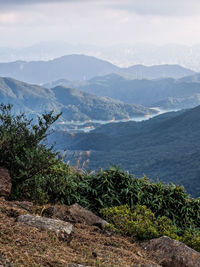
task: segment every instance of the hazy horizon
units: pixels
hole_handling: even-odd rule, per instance
[[[200,43],[200,37],[198,34],[200,27],[200,2],[197,0],[186,1],[188,0],[176,0],[165,2],[161,0],[109,0],[105,1],[91,0],[13,0],[0,0],[0,32],[3,37],[0,44],[1,47],[24,47],[33,45],[36,43],[47,41],[57,41],[61,40],[69,43],[78,44],[87,44],[105,46],[123,44],[127,44],[131,45],[139,43],[162,45],[174,43],[185,45],[192,45]]]
[[[111,62],[116,65],[125,67],[138,64],[148,65],[173,64],[178,64],[194,70],[199,71],[200,65],[200,35],[198,34],[200,29],[200,1],[196,0],[176,0],[165,2],[161,0],[58,0],[0,0],[0,33],[2,37],[0,44],[0,62],[9,62],[19,60],[47,60],[69,54],[83,54],[100,58]]]

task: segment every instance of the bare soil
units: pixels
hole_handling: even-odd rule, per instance
[[[67,267],[69,263],[76,263],[88,266],[111,267],[131,267],[137,264],[157,264],[149,258],[151,257],[135,243],[130,239],[115,235],[111,235],[107,232],[103,231],[96,227],[82,224],[74,224],[75,233],[73,239],[69,245],[61,241],[53,234],[30,227],[16,221],[16,216],[23,214],[31,213],[41,215],[43,208],[42,206],[34,206],[28,212],[26,208],[22,208],[19,202],[9,202],[0,197],[0,253],[10,261],[12,262],[13,266],[24,266],[29,267],[36,266]]]

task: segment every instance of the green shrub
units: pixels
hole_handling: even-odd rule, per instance
[[[89,185],[90,191],[88,195],[89,201],[91,203],[90,208],[95,211],[102,208],[124,205],[128,204],[131,207],[137,204],[146,206],[154,212],[156,217],[160,217],[165,216],[172,220],[173,224],[183,229],[187,229],[189,227],[200,227],[200,199],[193,199],[187,194],[185,192],[183,186],[177,186],[173,184],[167,185],[161,182],[154,183],[150,181],[145,177],[139,179],[132,176],[128,173],[118,167],[113,166],[110,168],[105,170],[101,170],[89,179]]]
[[[62,162],[57,162],[59,163],[53,165],[49,167],[48,172],[45,173],[45,175],[35,175],[32,179],[28,179],[21,184],[17,186],[17,190],[23,193],[23,198],[32,201],[36,202],[40,204],[53,203],[57,203],[69,205],[77,203],[85,207],[89,206],[86,196],[87,185],[86,181],[87,177],[82,174],[77,172],[71,167]]]
[[[183,235],[180,237],[180,241],[184,243],[194,249],[200,252],[200,229],[198,229],[192,228],[194,229],[189,229],[185,231]]]
[[[137,205],[132,209],[126,205],[115,207],[109,208],[105,208],[100,211],[102,215],[110,224],[108,227],[112,230],[124,236],[129,236],[137,240],[147,240],[165,235],[182,242],[194,249],[200,252],[200,229],[196,228],[191,228],[184,231],[175,227],[170,219],[164,216],[157,218],[153,212],[145,206]]]
[[[10,172],[13,186],[12,189],[12,196],[15,198],[22,196],[21,187],[24,182],[34,180],[36,176],[44,176],[50,167],[59,162],[58,155],[53,149],[53,147],[47,148],[42,142],[47,136],[50,126],[59,118],[60,114],[53,116],[53,112],[45,114],[38,118],[38,123],[34,125],[33,120],[28,120],[24,113],[17,115],[12,114],[12,105],[5,105],[1,104],[0,107],[0,166],[6,167]]]
[[[173,238],[179,238],[176,234],[176,229],[170,220],[164,216],[157,219],[152,211],[145,206],[140,205],[136,205],[135,209],[131,209],[127,204],[126,205],[117,207],[101,209],[101,213],[106,220],[112,225],[113,229],[121,234],[125,236],[130,236],[139,240],[146,240],[154,238],[165,235],[167,235]]]
[[[91,190],[90,192],[91,206],[92,209],[97,210],[104,207],[110,207],[119,205],[123,204],[127,204],[131,205],[130,201],[132,202],[131,196],[129,196],[129,194],[128,190],[131,186],[132,180],[130,175],[124,171],[117,167],[112,167],[106,170],[101,170],[92,176],[90,180],[89,181],[89,186]]]
[[[118,167],[112,166],[111,168],[97,172],[92,175],[76,170],[62,162],[58,154],[54,151],[53,147],[48,147],[43,143],[49,132],[49,128],[58,118],[60,114],[53,116],[52,112],[45,114],[38,118],[38,123],[34,123],[23,114],[17,115],[13,115],[11,105],[0,105],[0,166],[6,167],[10,172],[13,184],[11,197],[14,199],[29,199],[43,204],[49,202],[55,203],[57,202],[70,205],[76,202],[85,207],[87,207],[97,213],[103,208],[110,208],[116,206],[129,205],[118,211],[122,218],[126,218],[128,230],[123,228],[123,233],[138,232],[138,238],[145,239],[151,236],[159,236],[161,233],[172,236],[172,223],[178,235],[185,236],[185,242],[191,243],[195,246],[199,244],[199,233],[196,229],[200,229],[200,199],[191,199],[181,186],[172,185],[167,185],[161,182],[153,183],[145,177],[138,179]],[[137,207],[133,213],[131,210]],[[190,229],[196,230],[191,232]]]

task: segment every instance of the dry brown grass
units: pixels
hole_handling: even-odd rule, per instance
[[[52,233],[42,232],[35,228],[28,227],[16,221],[16,217],[17,215],[29,213],[20,207],[14,202],[7,202],[0,198],[0,252],[17,267],[20,266],[32,267],[39,266],[47,266],[58,267],[68,266],[69,263],[77,263],[90,266],[109,267],[125,267],[132,266],[139,263],[154,263],[147,259],[147,255],[136,244],[132,244],[129,239],[118,236],[108,236],[96,227],[92,227],[81,224],[74,225],[75,229],[74,237],[69,246],[63,242],[58,240]],[[34,207],[33,210],[38,211],[42,209],[41,207]]]

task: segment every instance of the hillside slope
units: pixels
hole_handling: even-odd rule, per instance
[[[156,106],[159,101],[165,101],[169,98],[182,102],[192,98],[193,97],[193,101],[198,100],[193,104],[199,103],[200,87],[200,83],[192,82],[183,82],[170,78],[166,79],[150,80],[145,79],[141,80],[131,80],[115,74],[102,77],[97,77],[87,82],[86,84],[78,86],[80,90],[89,92],[99,96],[105,96],[120,100],[126,103],[132,103],[144,105],[149,106]],[[191,106],[184,106],[184,102],[181,106],[182,108],[193,107]],[[173,108],[177,106],[174,104]],[[162,107],[162,105],[159,106]]]
[[[150,178],[156,180],[157,177],[166,182],[172,182],[184,185],[187,192],[197,197],[200,196],[200,187],[199,183],[200,171],[200,166],[199,162],[200,154],[200,143],[199,139],[200,133],[200,106],[193,109],[161,115],[144,122],[126,122],[113,124],[109,124],[100,127],[90,133],[77,135],[70,141],[66,136],[67,144],[67,148],[73,150],[91,150],[90,162],[88,167],[92,169],[104,168],[110,164],[108,163],[119,164],[124,168],[137,176],[141,176],[145,173]],[[64,143],[64,139],[60,141]]]
[[[95,226],[89,226],[85,224],[77,223],[74,224],[74,229],[75,233],[72,241],[69,245],[65,242],[59,240],[56,236],[45,231],[41,231],[35,228],[30,228],[22,223],[16,222],[16,217],[21,214],[40,213],[44,210],[45,206],[35,206],[30,202],[25,201],[23,202],[18,201],[14,202],[6,201],[0,198],[0,265],[3,258],[2,256],[6,257],[9,262],[12,262],[12,266],[43,266],[65,267],[72,266],[71,264],[79,263],[85,266],[96,267],[94,266],[104,267],[119,266],[117,267],[131,266],[139,264],[156,264],[157,261],[152,259],[152,255],[148,255],[144,249],[140,248],[137,244],[133,244],[130,239],[114,235],[111,236],[106,234]],[[66,206],[56,205],[57,209],[63,210]],[[7,264],[1,266],[11,266]],[[92,256],[97,254],[97,257]]]
[[[131,104],[131,103],[157,107],[168,110],[177,109],[189,108],[194,107],[200,104],[200,84],[198,81],[198,74],[180,79],[165,78],[156,80],[140,79],[135,80],[132,78],[126,78],[120,75],[116,74],[110,74],[104,76],[92,78],[91,80],[85,81],[75,81],[75,82],[63,79],[49,83],[45,85],[49,88],[59,85],[63,85],[69,87],[74,87],[80,90],[100,96],[109,97]]]
[[[63,112],[61,120],[70,121],[74,120],[78,121],[91,120],[102,120],[123,119],[136,116],[142,116],[148,114],[156,114],[156,112],[147,108],[137,105],[130,105],[122,103],[122,102],[106,98],[103,98],[76,90],[64,87],[56,87],[52,89],[48,89],[37,85],[32,85],[9,78],[0,78],[0,96],[1,100],[4,104],[13,103],[15,112],[23,111],[32,116],[38,115],[47,111],[54,110],[56,113]]]

